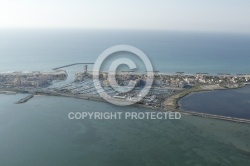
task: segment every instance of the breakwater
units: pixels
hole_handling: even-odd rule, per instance
[[[17,92],[7,91],[0,91],[0,94],[11,95],[15,95],[16,93]]]
[[[75,64],[71,64],[58,67],[57,68],[53,68],[53,70],[57,70],[63,68],[72,66],[76,65],[85,64],[95,64],[93,63],[73,63]]]
[[[206,118],[218,119],[220,120],[231,121],[241,123],[246,123],[250,124],[250,120],[246,119],[237,118],[225,116],[219,115],[210,114],[206,113],[202,113],[190,111],[180,111],[178,112],[183,113],[189,115],[201,117]]]
[[[32,94],[16,102],[15,104],[21,104],[26,102],[35,96]]]

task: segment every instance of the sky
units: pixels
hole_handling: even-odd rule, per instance
[[[250,33],[250,0],[0,0],[0,28],[85,28],[89,29],[93,28],[108,29],[127,29],[160,30],[173,30],[196,31],[237,32],[244,33]]]

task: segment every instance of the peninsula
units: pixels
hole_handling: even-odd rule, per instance
[[[185,75],[184,72],[178,72],[175,74],[167,74],[155,72],[153,84],[148,94],[140,101],[136,102],[136,106],[172,111],[180,111],[178,108],[178,100],[187,95],[194,92],[215,90],[219,89],[238,88],[250,83],[250,74],[244,74],[234,75],[226,74],[210,75],[207,73],[198,73],[191,75]],[[17,103],[22,103],[27,101],[37,94],[46,95],[61,96],[104,101],[100,96],[94,86],[92,73],[86,70],[75,74],[75,80],[72,82],[64,84],[63,83],[58,86],[51,86],[54,81],[63,81],[67,79],[67,72],[62,70],[56,70],[49,72],[36,72],[24,73],[20,72],[6,73],[0,73],[0,93],[13,92],[25,92],[31,94]],[[111,96],[115,98],[123,99],[125,101],[129,100],[134,102],[145,85],[145,83],[148,75],[140,73],[129,73],[124,72],[116,74],[117,83],[121,86],[129,86],[129,83],[132,81],[135,87],[132,91],[121,93],[116,92],[110,85],[108,79],[108,73],[102,71],[99,76],[103,90]],[[218,119],[231,120],[220,116]],[[209,115],[201,115],[204,117],[210,117]],[[196,116],[202,116],[198,113],[195,113]],[[235,119],[233,120],[236,121],[241,122],[241,120]],[[193,115],[193,112],[185,112]],[[210,116],[214,118],[216,117]]]

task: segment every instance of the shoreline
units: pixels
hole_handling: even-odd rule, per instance
[[[234,117],[230,117],[219,115],[189,111],[181,110],[178,103],[180,99],[184,97],[193,93],[206,92],[212,91],[215,90],[224,90],[237,89],[245,87],[246,85],[235,88],[223,88],[223,87],[215,89],[204,89],[199,86],[198,87],[194,87],[185,91],[180,91],[182,92],[173,95],[164,101],[165,108],[154,107],[146,105],[140,104],[134,104],[131,106],[145,108],[157,111],[165,111],[178,112],[182,113],[186,115],[195,116],[204,118],[208,118],[221,120],[233,122],[250,124],[250,119],[243,119]],[[22,93],[26,93],[24,94],[30,93],[34,95],[35,96],[47,96],[62,97],[66,97],[84,100],[89,100],[101,102],[106,102],[107,104],[106,100],[94,95],[81,95],[62,93],[54,92],[34,91],[33,92],[25,90],[17,89],[8,89],[9,92]],[[173,104],[173,102],[177,104],[177,105],[166,105],[165,101],[169,101],[170,99]],[[5,91],[1,89],[0,89],[0,91]]]
[[[226,90],[239,89],[244,87],[248,85],[249,84],[243,84],[245,85],[240,85],[242,86],[228,88],[217,85],[217,87],[212,89],[211,87],[207,85],[203,86],[204,85],[198,85],[186,90],[182,91],[171,96],[164,101],[164,104],[166,108],[171,109],[175,109],[179,110],[179,100],[185,97],[194,93],[205,92],[213,91],[215,90],[217,91],[222,90],[222,91]],[[213,86],[215,85],[210,85]]]
[[[243,123],[250,124],[250,120],[247,119],[243,119],[232,117],[223,116],[219,115],[210,114],[195,112],[187,111],[183,111],[179,109],[175,109],[163,108],[153,107],[141,104],[133,104],[132,107],[138,107],[150,109],[156,111],[167,111],[184,113],[186,115],[195,116],[203,118],[207,118],[221,120],[232,122]],[[94,101],[103,102],[107,103],[106,100],[96,96],[90,96],[86,95],[84,96],[67,94],[55,93],[56,94],[48,93],[38,93],[38,95],[47,96],[62,97],[66,97],[78,99],[85,100],[90,100]]]
[[[200,87],[200,85],[199,85],[188,90],[177,93],[165,100],[164,104],[167,111],[168,110],[172,110],[178,112],[183,113],[187,115],[195,116],[204,118],[208,118],[221,120],[235,122],[241,123],[245,123],[250,124],[250,119],[244,119],[235,117],[231,117],[227,116],[213,114],[205,113],[198,112],[192,111],[181,110],[180,107],[179,101],[183,98],[189,95],[191,95],[195,93],[208,92],[215,91],[213,90],[222,91],[226,90],[239,89],[245,87],[250,84],[244,84],[238,87],[228,88],[222,87],[215,89],[205,89]]]

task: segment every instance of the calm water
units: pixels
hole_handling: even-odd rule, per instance
[[[212,73],[227,72],[235,74],[240,73],[250,73],[249,63],[250,61],[250,35],[225,34],[205,33],[163,32],[110,31],[67,30],[0,30],[0,71],[33,70],[47,70],[62,65],[79,62],[94,62],[101,52],[113,45],[122,44],[127,44],[135,46],[144,51],[150,58],[156,70],[169,73],[174,73],[177,71],[182,71],[187,73],[206,72]]]
[[[221,90],[209,92],[204,92],[194,93],[190,95],[185,97],[179,101],[180,106],[181,104],[181,109],[195,111],[205,113],[235,117],[239,118],[250,119],[250,86],[246,86],[246,87],[240,89],[226,90]]]
[[[37,96],[25,104],[17,105],[12,103],[24,96],[23,95],[9,96],[0,95],[0,102],[1,106],[0,113],[0,165],[7,166],[34,166],[50,165],[71,166],[81,165],[96,166],[106,165],[109,166],[125,166],[129,165],[134,166],[147,165],[158,166],[175,165],[179,166],[188,165],[223,165],[249,165],[250,143],[249,145],[250,131],[250,126],[234,123],[195,117],[187,116],[183,116],[181,120],[72,120],[68,120],[68,112],[97,111],[148,111],[150,110],[130,107],[119,107],[105,103],[73,99],[56,97]]]
[[[234,123],[208,119],[185,116],[180,120],[68,120],[68,113],[80,111],[150,111],[145,109],[129,107],[119,107],[104,103],[66,98],[37,96],[25,104],[17,105],[12,103],[25,96],[21,95],[9,96],[0,94],[0,165],[13,166],[19,165],[23,166],[46,165],[74,166],[79,165],[98,166],[102,165],[115,166],[128,165],[135,166],[146,165],[150,166],[183,165],[214,165],[220,163],[224,165],[249,165],[250,143],[250,126]],[[150,57],[156,70],[171,73],[178,71],[184,71],[188,73],[204,72],[215,73],[219,72],[242,73],[250,73],[249,65],[250,59],[250,36],[242,35],[188,33],[166,32],[134,32],[98,31],[42,30],[38,31],[30,30],[0,30],[0,72],[9,71],[48,70],[58,66],[78,62],[94,62],[100,53],[108,47],[119,44],[129,44],[140,48]],[[72,81],[75,71],[82,70],[82,66],[67,68]]]

